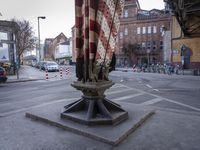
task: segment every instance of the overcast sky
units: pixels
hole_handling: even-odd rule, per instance
[[[74,18],[74,0],[0,0],[0,12],[3,16],[0,16],[0,20],[10,20],[10,19],[15,17],[18,19],[22,19],[29,20],[34,28],[35,34],[35,36],[38,36],[37,25],[37,17],[40,16],[46,16],[46,19],[40,19],[40,36],[43,41],[46,38],[54,38],[59,34],[62,32],[68,37],[71,37],[71,28],[74,24],[75,23]],[[151,9],[155,8],[159,9],[163,9],[164,7],[163,0],[139,0],[140,5],[142,9],[150,10]]]

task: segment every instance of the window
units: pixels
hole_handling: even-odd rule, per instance
[[[142,29],[142,33],[145,34],[146,34],[146,27],[143,27]]]
[[[155,26],[153,26],[153,33],[157,33],[157,27]]]
[[[148,34],[151,34],[151,26],[148,26]]]
[[[156,41],[152,41],[152,45],[154,50],[156,49]]]
[[[160,48],[162,51],[163,47],[163,41],[160,41]]]
[[[128,28],[125,28],[124,35],[128,35]]]
[[[141,43],[137,43],[137,49],[140,50],[141,48]]]
[[[124,38],[123,37],[123,32],[120,32],[120,39]]]
[[[160,28],[160,32],[161,34],[163,30],[163,26],[161,26]]]
[[[137,27],[137,34],[141,34],[141,28],[139,27]]]
[[[0,32],[0,40],[8,40],[8,34],[5,32]]]
[[[124,10],[124,17],[127,18],[128,16],[128,10]]]
[[[144,42],[142,42],[142,49],[145,49],[146,47],[146,43]]]
[[[151,42],[149,41],[147,41],[147,48],[150,49],[151,47]]]

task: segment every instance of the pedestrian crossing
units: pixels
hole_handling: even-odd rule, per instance
[[[106,92],[107,98],[115,102],[120,102],[131,103],[146,106],[156,106],[157,108],[157,104],[160,103],[162,104],[160,105],[158,105],[160,107],[166,108],[164,107],[176,106],[177,109],[178,107],[183,110],[183,108],[187,110],[200,112],[200,108],[199,108],[182,103],[175,100],[170,99],[154,94],[143,91],[136,88],[129,87],[120,83],[114,85],[114,87],[110,89]],[[163,104],[164,104],[167,106],[162,105]],[[168,103],[167,105],[165,104],[167,103]],[[114,89],[116,90],[113,90]]]
[[[158,102],[162,101],[162,99],[155,96],[149,95],[145,92],[140,90],[129,87],[119,83],[117,84],[115,84],[111,89],[107,90],[105,94],[107,97],[109,99],[113,101],[120,102],[125,102],[138,104],[145,105],[151,105]],[[140,96],[141,101],[138,101],[138,99]],[[145,98],[145,102],[144,100]]]
[[[0,116],[4,116],[9,115],[27,110],[37,107],[39,107],[47,104],[51,104],[58,103],[62,100],[63,101],[79,100],[82,94],[72,87],[71,86],[65,87],[63,90],[63,84],[65,83],[58,82],[57,84],[49,82],[49,84],[45,84],[41,87],[44,91],[48,86],[48,90],[52,91],[55,89],[50,87],[57,87],[57,91],[52,92],[48,93],[48,91],[44,96],[40,94],[37,94],[37,91],[42,89],[33,88],[30,88],[26,91],[29,96],[28,92],[29,93],[36,96],[33,97],[35,98],[30,98],[27,100],[24,94],[24,100],[14,101],[11,100],[17,98],[21,96],[19,95],[14,97],[11,95],[7,95],[7,97],[2,97],[2,100],[6,98],[8,102],[1,101],[0,106]],[[174,100],[165,98],[151,93],[146,92],[142,90],[124,85],[120,83],[117,83],[105,92],[106,98],[112,101],[117,103],[119,102],[135,104],[145,106],[149,106],[163,108],[170,108],[170,105],[174,107],[175,104],[177,109],[181,109],[186,108],[183,110],[187,109],[187,110],[200,112],[200,108],[198,108],[185,104],[179,102]],[[62,94],[58,96],[58,95],[57,92],[64,93],[72,93],[67,96]],[[12,104],[8,101],[11,101],[13,106],[11,110],[9,110],[10,108],[10,104]],[[49,86],[50,83],[53,86]]]

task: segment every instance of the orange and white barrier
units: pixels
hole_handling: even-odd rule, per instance
[[[68,76],[70,72],[69,68],[66,68],[66,76]]]
[[[46,70],[46,72],[45,77],[47,81],[48,79],[48,70]]]
[[[60,79],[62,79],[62,66],[60,69]]]

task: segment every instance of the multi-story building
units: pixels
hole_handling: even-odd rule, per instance
[[[71,43],[71,38],[67,38],[63,33],[60,33],[58,36],[53,39],[47,38],[49,39],[45,39],[44,50],[45,56],[45,60],[55,60],[59,63],[63,64],[67,64],[71,63],[72,55],[72,46],[70,45]]]
[[[53,40],[53,38],[46,38],[44,42],[44,59],[47,60],[51,59],[51,54],[49,50],[49,47],[51,43]]]
[[[119,32],[118,37],[116,49],[117,63],[118,66],[129,66],[135,64],[142,65],[140,64],[163,63],[163,38],[162,34],[163,28],[170,31],[170,25],[171,19],[170,15],[163,10],[159,10],[155,9],[149,11],[141,9],[138,0],[126,0],[124,9],[123,13],[121,17],[121,23]]]
[[[16,41],[16,37],[15,39],[16,32],[19,27],[17,23],[10,21],[1,21],[0,19],[0,63],[5,63],[10,64],[10,66],[8,72],[10,74],[15,74],[16,70],[16,64],[19,63],[19,57],[17,56]]]
[[[45,46],[43,47],[48,49],[45,49],[45,53],[47,54],[45,59],[48,60],[55,60],[55,53],[56,49],[59,44],[67,41],[67,37],[62,33],[61,33],[53,39],[49,39],[47,40],[46,38],[45,42],[47,42]]]

